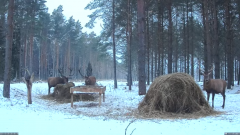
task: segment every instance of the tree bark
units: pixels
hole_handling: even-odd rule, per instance
[[[171,10],[172,6],[172,0],[169,0],[168,7],[168,12],[169,16],[168,17],[169,21],[168,34],[169,41],[168,52],[168,73],[172,73],[172,24],[173,26],[172,21],[172,8]]]
[[[128,0],[128,6],[127,11],[128,15],[127,22],[127,36],[126,34],[127,38],[127,45],[128,61],[128,75],[127,79],[128,77],[128,82],[129,90],[131,90],[132,80],[132,76],[131,69],[132,71],[131,66],[131,20],[130,22],[131,18],[131,11],[130,4],[130,0]]]
[[[207,0],[204,0],[204,6],[205,22],[205,27],[206,27],[205,31],[206,37],[205,35],[206,39],[206,45],[207,53],[206,51],[207,60],[205,61],[207,65],[205,67],[205,71],[209,70],[212,65],[211,64],[211,59],[212,61],[211,56],[211,47],[210,40],[210,36],[209,29],[210,31],[209,20],[210,22],[209,17],[209,13],[208,15],[209,7],[208,9],[209,5],[208,7],[209,2],[208,4]]]
[[[14,4],[14,0],[9,0],[8,10],[7,25],[6,43],[5,58],[5,63],[4,80],[3,93],[3,97],[8,98],[10,98],[10,89],[11,73],[11,67],[12,55],[12,51],[13,35],[13,18]]]
[[[187,70],[186,68],[187,72],[185,72],[189,74],[190,59],[189,54],[190,56],[190,52],[189,39],[190,41],[189,34],[189,1],[187,0],[186,7],[187,11],[186,12],[186,20],[187,30],[186,37],[187,35],[186,42],[186,52],[187,56],[186,54],[187,59],[186,57],[187,61],[186,60],[187,63]]]
[[[175,33],[176,37],[175,40],[176,44],[174,48],[175,48],[175,54],[174,55],[175,59],[174,57],[175,61],[174,60],[175,63],[175,68],[174,72],[178,72],[178,56],[179,52],[178,48],[179,50],[178,45],[179,41],[178,40],[178,31],[176,31],[176,35]],[[176,11],[176,21],[175,24],[177,28],[178,26],[178,19],[179,15],[178,11],[178,7],[175,8],[177,8]]]
[[[214,18],[214,50],[213,48],[214,52],[214,61],[215,69],[214,67],[215,71],[215,77],[216,79],[220,78],[220,63],[219,50],[218,52],[219,48],[219,40],[218,36],[219,38],[218,33],[218,20],[217,13],[218,11],[216,5],[217,7],[216,2],[215,0],[213,2],[213,10],[214,14],[213,12]]]
[[[237,62],[239,62],[239,66],[238,75],[238,86],[240,82],[240,60]]]
[[[112,24],[113,36],[112,34],[113,38],[113,58],[114,72],[114,88],[117,88],[117,84],[116,69],[116,51],[115,46],[116,48],[115,41],[115,0],[113,0],[112,3],[113,13],[112,20]]]
[[[150,47],[151,49],[150,42],[150,35],[149,31],[150,27],[149,20],[149,13],[148,6],[146,6],[147,17],[145,18],[147,19],[146,22],[147,23],[146,26],[146,32],[147,32],[145,36],[146,37],[147,51],[147,85],[151,84],[150,83]],[[152,71],[151,73],[153,73]]]
[[[227,85],[227,89],[230,89],[232,84],[233,78],[232,80],[233,76],[233,64],[232,51],[233,53],[232,49],[232,43],[231,41],[233,37],[232,38],[231,23],[230,4],[230,0],[226,0],[225,3],[225,11],[226,31],[227,47],[227,75],[228,82]]]
[[[138,29],[138,40],[139,44],[138,53],[138,70],[139,88],[139,95],[145,95],[146,93],[146,83],[145,66],[145,33],[145,7],[144,0],[137,0],[137,11]]]
[[[193,42],[194,38],[194,30],[193,15],[193,6],[191,2],[190,13],[191,11],[191,21],[190,19],[191,23],[191,32],[190,30],[191,34],[190,32],[191,38],[190,42],[191,40],[191,76],[194,77],[194,50],[195,46],[194,45],[194,40]]]

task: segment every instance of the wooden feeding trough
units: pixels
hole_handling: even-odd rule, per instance
[[[76,92],[87,93],[99,93],[99,106],[101,106],[101,95],[103,95],[103,102],[105,102],[105,94],[106,86],[93,86],[89,85],[87,86],[78,86],[72,87],[70,88],[71,98],[71,107],[73,107],[73,95],[76,90]]]

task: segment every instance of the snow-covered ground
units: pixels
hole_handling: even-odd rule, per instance
[[[42,95],[47,95],[48,90],[46,81],[40,83],[36,82],[33,84],[32,95],[32,100],[34,102],[30,105],[27,104],[27,89],[25,83],[17,83],[11,84],[11,98],[9,99],[3,98],[2,94],[3,84],[0,84],[0,132],[17,132],[21,135],[52,135],[81,134],[94,135],[98,134],[111,135],[124,135],[126,130],[127,135],[133,134],[134,135],[149,135],[172,134],[181,134],[208,135],[217,134],[222,135],[226,132],[240,132],[240,94],[234,94],[238,91],[240,91],[240,86],[235,85],[232,90],[226,90],[226,101],[224,110],[221,108],[222,102],[222,97],[219,93],[215,97],[215,110],[223,112],[223,114],[215,116],[211,116],[195,119],[144,119],[136,118],[133,114],[137,108],[139,103],[143,98],[145,96],[139,96],[137,82],[132,87],[132,91],[128,91],[128,87],[126,86],[126,82],[118,82],[118,88],[114,89],[113,80],[101,81],[97,83],[106,86],[106,98],[101,107],[98,106],[98,101],[86,101],[74,102],[74,106],[72,109],[69,103],[60,104],[54,101],[41,98]],[[78,85],[82,85],[82,82],[74,82],[76,86]],[[51,92],[54,91],[52,87]]]

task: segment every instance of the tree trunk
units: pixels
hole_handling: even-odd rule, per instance
[[[240,60],[237,62],[239,62],[239,66],[238,75],[238,86],[240,82]]]
[[[116,48],[115,41],[115,0],[113,0],[112,3],[113,12],[112,21],[112,25],[113,35],[112,33],[113,39],[113,59],[114,73],[114,88],[117,88],[117,84],[116,69],[116,51],[115,46]]]
[[[208,30],[209,32],[209,27],[208,12],[208,5],[207,0],[202,0],[202,15],[203,19],[204,35],[204,66],[205,71],[207,71],[209,67],[210,63],[211,56],[210,52],[211,54],[210,48],[211,50],[210,45],[209,33]]]
[[[14,0],[9,0],[8,10],[7,25],[6,43],[5,58],[5,63],[4,80],[3,93],[3,97],[8,98],[10,98],[10,89],[11,73],[11,67],[12,55],[12,51],[13,35],[13,16],[14,4]]]
[[[161,4],[159,0],[158,5],[158,39],[157,37],[158,41],[158,72],[157,70],[158,75],[156,76],[160,76],[161,64],[160,65],[161,59],[161,49],[164,49],[160,46],[162,46],[162,42],[161,37],[162,33],[161,35],[161,27],[162,29],[161,22],[161,17],[162,13],[161,12],[161,7],[162,9]]]
[[[164,47],[165,49],[164,42],[164,18],[163,14],[164,16],[163,10],[162,8],[162,12],[160,13],[162,13],[161,24],[161,37],[160,35],[162,45],[161,48],[162,46],[161,53],[161,66],[162,64],[161,69],[161,74],[162,76],[165,72],[164,71],[164,65],[163,67],[164,61],[163,63],[164,59]]]
[[[179,50],[178,45],[179,41],[178,40],[178,31],[176,31],[176,35],[175,33],[176,37],[175,41],[176,39],[175,43],[176,42],[175,48],[175,52],[174,56],[175,58],[174,57],[175,61],[175,68],[174,72],[178,72],[178,55],[179,53],[178,48]],[[176,21],[175,24],[177,28],[178,26],[178,19],[179,15],[178,11],[178,7],[175,8],[177,8],[176,11]]]
[[[150,38],[149,40],[150,36],[149,31],[150,27],[149,20],[149,12],[147,7],[146,11],[147,9],[147,21],[146,19],[147,25],[146,24],[147,32],[146,37],[147,43],[146,41],[147,45],[147,85],[151,84],[150,83],[150,47],[151,49],[150,42]],[[153,71],[152,72],[153,74]]]
[[[187,61],[187,70],[186,68],[187,72],[185,72],[189,74],[190,59],[189,54],[190,56],[190,52],[189,39],[190,41],[189,34],[189,1],[187,0],[186,7],[187,10],[186,15],[187,30],[186,37],[187,35],[186,42],[186,55],[187,59],[186,57]]]
[[[172,73],[172,24],[173,26],[172,21],[172,8],[171,10],[172,6],[172,0],[169,0],[168,7],[168,12],[169,16],[168,17],[169,21],[168,34],[169,41],[168,52],[168,73]]]
[[[227,64],[228,62],[227,67],[227,78],[228,80],[227,89],[230,89],[232,84],[233,70],[233,64],[232,51],[233,53],[232,48],[232,41],[231,43],[232,38],[231,23],[230,5],[230,0],[226,0],[225,3],[225,11],[226,31],[227,47]]]
[[[214,24],[214,50],[213,48],[214,52],[214,57],[215,69],[214,67],[215,71],[215,77],[216,79],[220,78],[220,63],[219,50],[218,52],[219,48],[219,40],[218,36],[219,38],[218,33],[218,20],[217,13],[218,11],[216,5],[216,1],[214,0],[213,3]]]
[[[145,66],[145,33],[145,13],[144,0],[137,0],[137,9],[138,31],[138,40],[139,44],[138,55],[138,70],[139,88],[139,95],[145,95],[146,93],[146,83]]]
[[[127,38],[127,45],[128,61],[128,78],[127,76],[128,80],[127,83],[129,87],[129,90],[131,90],[132,81],[131,68],[131,20],[130,22],[131,18],[131,14],[130,5],[130,0],[128,0],[128,7],[127,11],[128,15],[127,24],[127,36],[126,34]]]
[[[190,39],[191,43],[191,76],[194,77],[194,48],[195,48],[193,39],[194,39],[193,35],[194,37],[194,30],[193,15],[193,6],[192,4],[190,8],[191,12],[190,10],[191,14],[191,21],[190,19],[191,23],[191,35],[190,33],[191,37],[191,41]]]
[[[204,11],[205,17],[205,22],[206,32],[205,30],[206,38],[206,43],[207,47],[206,45],[207,49],[206,55],[207,57],[207,61],[205,61],[207,64],[205,68],[205,71],[209,70],[212,65],[211,64],[211,59],[212,61],[211,56],[211,49],[210,38],[210,34],[209,32],[210,28],[209,23],[210,25],[209,20],[210,22],[209,18],[208,9],[209,11],[208,6],[209,8],[208,4],[210,4],[206,1],[208,0],[204,0],[204,9],[205,13]]]
[[[183,45],[184,51],[183,49],[184,53],[184,72],[187,73],[187,67],[186,69],[187,65],[187,59],[186,61],[187,57],[187,51],[186,36],[186,28],[185,13],[184,7],[185,8],[183,5]],[[181,66],[180,66],[181,68],[183,67]],[[183,72],[182,70],[181,72]]]

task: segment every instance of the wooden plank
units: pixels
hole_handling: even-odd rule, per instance
[[[101,87],[97,86],[99,87],[93,86],[78,86],[76,87],[71,87],[70,89],[70,93],[73,93],[74,91],[87,92],[97,92],[101,93],[105,92],[106,88],[106,86],[102,87],[104,86],[99,86]]]

